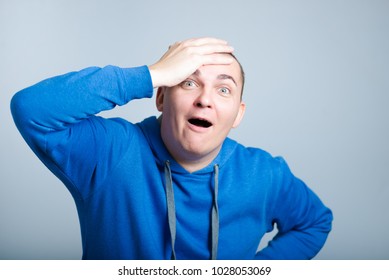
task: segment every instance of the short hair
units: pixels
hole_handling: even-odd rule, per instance
[[[233,53],[230,53],[231,56],[235,59],[238,64],[240,68],[241,74],[242,83],[241,98],[242,100],[244,87],[245,81],[245,73],[242,66],[240,62],[237,58]]]

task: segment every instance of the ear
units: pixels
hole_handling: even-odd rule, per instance
[[[163,111],[164,95],[166,91],[166,87],[159,87],[157,91],[156,102],[156,107],[159,112],[161,112]]]
[[[243,118],[245,112],[246,106],[244,102],[241,102],[240,105],[238,113],[233,124],[232,128],[234,128],[238,127],[240,123]]]

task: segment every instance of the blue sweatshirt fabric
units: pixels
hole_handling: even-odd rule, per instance
[[[161,139],[159,121],[153,116],[135,125],[121,118],[101,118],[97,114],[140,98],[150,98],[153,94],[152,81],[147,67],[121,68],[112,66],[101,68],[93,67],[48,79],[15,94],[11,102],[11,109],[15,123],[27,143],[44,164],[63,182],[74,198],[78,212],[82,237],[83,259],[171,259],[173,241],[177,259],[211,259],[212,246],[217,246],[217,259],[309,259],[314,257],[323,246],[331,229],[332,213],[304,183],[292,174],[285,161],[257,148],[248,148],[227,137],[219,154],[210,165],[194,173],[187,172],[172,158]],[[174,218],[176,237],[172,239],[171,228],[172,222],[168,214],[166,162],[170,167],[171,184],[174,194]],[[266,248],[258,252],[257,248],[264,234],[272,230],[276,223],[279,232]],[[217,242],[212,241],[214,204],[217,203]],[[215,194],[215,181],[219,188]],[[219,169],[215,175],[215,165]]]

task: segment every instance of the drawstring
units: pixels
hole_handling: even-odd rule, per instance
[[[218,180],[219,166],[215,164],[214,169],[214,195],[213,199],[212,216],[211,223],[212,223],[211,227],[212,239],[212,244],[211,259],[216,261],[217,257],[218,244],[219,234],[219,215],[217,197],[218,199]]]
[[[171,238],[172,252],[171,259],[174,260],[176,259],[175,247],[176,233],[176,216],[173,185],[170,164],[169,160],[165,161],[165,166],[164,170],[165,172],[166,194],[167,206],[168,218],[168,222]],[[214,169],[214,190],[212,210],[211,223],[211,239],[212,243],[211,250],[211,259],[213,260],[217,259],[217,255],[219,234],[219,216],[217,199],[218,197],[218,186],[219,166],[215,164]]]
[[[165,163],[165,173],[166,193],[167,205],[168,219],[168,223],[171,237],[171,241],[172,251],[171,259],[174,260],[176,259],[175,249],[176,231],[176,219],[175,208],[174,195],[172,179],[170,166],[170,162],[167,160]]]

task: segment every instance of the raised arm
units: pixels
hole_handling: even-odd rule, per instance
[[[147,66],[132,68],[125,69],[112,66],[108,66],[103,68],[93,67],[87,68],[78,72],[73,72],[63,75],[50,78],[16,93],[11,102],[11,110],[16,124],[28,143],[34,145],[34,137],[39,137],[38,134],[46,134],[55,131],[63,130],[74,124],[102,111],[111,109],[117,105],[123,105],[133,99],[147,97],[151,97],[153,92],[150,75]]]
[[[48,168],[61,179],[70,188],[75,196],[81,191],[76,187],[88,185],[92,181],[101,183],[110,171],[103,165],[116,156],[111,153],[118,153],[117,158],[128,146],[118,147],[117,139],[131,139],[133,127],[121,119],[107,120],[95,116],[102,111],[112,109],[117,105],[121,106],[134,99],[152,97],[154,87],[171,86],[179,83],[190,75],[202,65],[207,64],[227,64],[232,62],[232,57],[225,54],[233,50],[225,41],[212,38],[201,38],[188,40],[174,44],[159,61],[149,67],[121,68],[113,66],[108,66],[103,68],[93,67],[50,78],[16,93],[11,102],[11,111],[16,125],[29,146]]]
[[[45,165],[58,177],[64,182],[75,198],[81,198],[87,196],[92,190],[85,186],[91,186],[91,182],[101,182],[109,173],[108,163],[111,158],[119,158],[126,147],[117,145],[116,149],[111,149],[117,138],[131,139],[131,131],[123,120],[106,120],[95,116],[98,112],[111,109],[117,105],[123,105],[133,99],[153,96],[153,90],[148,68],[145,66],[125,69],[112,66],[101,68],[93,67],[47,79],[37,84],[16,93],[11,102],[11,111],[16,125],[29,146]]]
[[[33,135],[48,133],[66,128],[70,125],[85,119],[102,111],[111,109],[118,105],[123,105],[133,99],[151,97],[153,93],[153,87],[172,86],[181,82],[201,66],[207,64],[228,64],[233,62],[232,56],[224,54],[234,51],[225,41],[213,38],[200,38],[174,43],[158,62],[148,67],[124,68],[109,66],[103,68],[93,67],[48,79],[17,93],[11,101],[11,108],[15,123],[29,144],[34,145]]]

